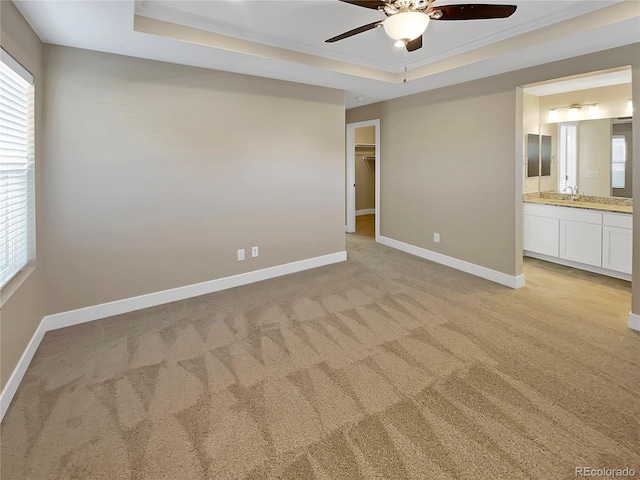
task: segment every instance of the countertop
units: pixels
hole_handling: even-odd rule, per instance
[[[537,198],[524,199],[524,203],[530,203],[552,205],[575,208],[595,210],[611,212],[631,214],[633,211],[633,206],[616,205],[575,201],[557,199]]]

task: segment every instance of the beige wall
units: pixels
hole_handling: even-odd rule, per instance
[[[356,145],[355,162],[356,204],[355,206],[356,210],[371,209],[375,208],[375,161],[370,158],[366,159],[363,157],[371,157],[375,155],[375,147],[358,147],[358,145],[375,145],[375,126],[357,128],[353,131]]]
[[[346,111],[346,122],[347,124],[376,119],[382,119],[382,107],[383,103],[376,103],[356,108],[353,108]]]
[[[40,144],[42,132],[41,128],[43,91],[42,45],[39,39],[12,3],[4,0],[0,4],[0,45],[34,76],[36,103],[36,166],[35,170],[36,192],[36,230],[37,234],[36,245],[36,260],[29,267],[30,275],[25,279],[20,275],[1,292],[2,302],[0,310],[0,388],[3,388],[45,313],[45,300],[43,280],[44,264],[42,202],[42,177],[44,157]],[[31,266],[36,268],[31,272]],[[7,294],[13,290],[12,295]]]
[[[46,46],[46,124],[44,143],[48,168],[45,174],[45,227],[49,313],[58,312],[210,280],[344,250],[344,108],[342,91],[56,46]],[[236,250],[260,246],[260,258],[236,262]]]
[[[385,236],[515,276],[515,237],[514,233],[516,161],[513,146],[516,133],[514,118],[516,95],[514,90],[443,102],[434,101],[438,96],[423,95],[420,99],[408,98],[388,102],[383,111],[386,128],[382,126],[381,199],[381,234]],[[433,243],[433,232],[440,233],[441,243]]]
[[[640,43],[539,66],[354,109],[347,111],[347,122],[381,118],[381,154],[384,159],[381,166],[381,209],[378,213],[382,235],[477,264],[511,275],[522,273],[521,228],[522,211],[521,207],[522,149],[520,137],[524,130],[522,126],[523,100],[516,87],[533,83],[627,65],[634,65],[634,93],[640,80],[635,74],[640,63]],[[640,313],[640,235],[634,235],[635,262],[634,307]],[[433,232],[441,233],[441,244],[432,242]],[[634,167],[640,162],[637,148],[634,152]],[[635,122],[634,133],[636,142],[640,126]],[[420,218],[420,222],[409,222],[410,218]],[[636,228],[640,228],[640,219],[635,219]]]
[[[578,188],[580,193],[585,195],[606,196],[611,195],[611,121],[607,119],[581,121],[578,125]],[[589,172],[597,172],[599,179],[589,178]]]
[[[523,93],[523,127],[524,135],[531,134],[540,134],[540,118],[539,97],[525,93]],[[541,177],[537,176],[533,177],[528,177],[526,164],[527,160],[527,144],[523,138],[523,193],[539,192],[539,185]]]

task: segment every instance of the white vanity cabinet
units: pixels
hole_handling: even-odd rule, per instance
[[[559,238],[559,220],[555,218],[551,218],[534,215],[524,215],[524,231],[523,246],[524,250],[547,255],[554,257],[558,257],[559,251],[558,236]]]
[[[631,274],[632,270],[632,216],[627,214],[603,213],[603,236],[602,267],[624,273]]]
[[[623,213],[612,213],[595,210],[529,203],[525,203],[523,225],[524,229],[523,242],[524,255],[621,278],[630,279],[632,264],[632,215]]]
[[[569,207],[561,208],[560,213],[559,257],[568,260],[598,267],[602,267],[602,213],[595,211],[580,209],[576,209]]]

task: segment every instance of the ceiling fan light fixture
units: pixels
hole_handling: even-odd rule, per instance
[[[388,36],[397,41],[410,41],[422,35],[426,29],[430,20],[429,16],[424,13],[407,11],[398,13],[389,17],[383,22],[383,26]]]

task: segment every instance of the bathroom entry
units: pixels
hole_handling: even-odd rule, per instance
[[[379,143],[379,119],[347,125],[346,186],[346,232],[376,238],[379,234],[379,185],[380,179],[379,164],[380,160]]]

